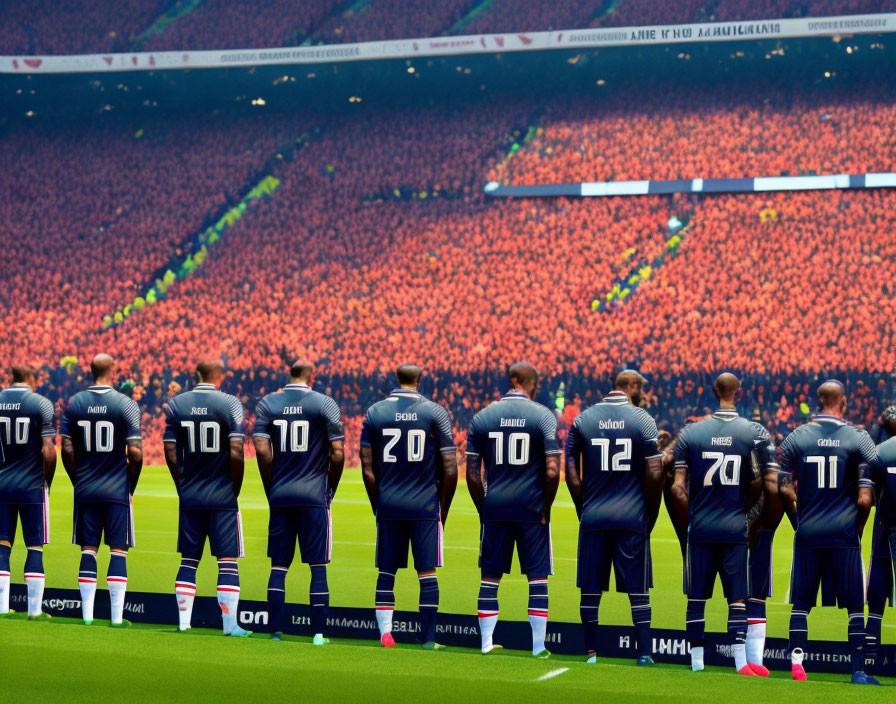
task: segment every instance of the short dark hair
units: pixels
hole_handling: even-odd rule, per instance
[[[196,372],[201,382],[205,382],[218,375],[223,374],[223,367],[220,363],[211,361],[201,361],[196,368]]]
[[[36,371],[32,368],[22,365],[15,365],[11,367],[11,374],[13,383],[24,383],[30,378],[36,376]]]
[[[293,379],[309,379],[313,369],[313,364],[307,360],[299,358],[292,363],[290,367],[290,377]]]
[[[412,364],[402,364],[394,371],[399,385],[419,384],[420,379],[422,375],[422,371],[419,366]]]
[[[511,381],[515,381],[522,384],[532,381],[537,381],[538,375],[536,370],[533,365],[527,362],[516,362],[509,367],[508,372],[508,376]]]

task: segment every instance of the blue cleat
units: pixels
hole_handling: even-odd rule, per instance
[[[866,673],[866,683],[870,685],[881,686],[882,686],[880,682],[872,675]]]
[[[653,659],[650,655],[643,655],[638,657],[637,662],[637,666],[650,666],[655,665],[655,661]]]
[[[868,679],[864,672],[861,671],[852,673],[851,684],[864,685],[870,684],[869,683]]]
[[[597,663],[597,656],[595,655],[591,655],[593,656],[588,657],[586,661],[586,664],[592,664],[592,665]]]

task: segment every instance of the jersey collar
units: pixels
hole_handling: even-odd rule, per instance
[[[113,391],[113,389],[110,385],[106,384],[96,384],[88,387],[88,391],[99,393],[107,393]]]
[[[30,387],[26,384],[22,383],[14,383],[7,389],[12,390],[26,390],[30,391]]]
[[[734,409],[725,409],[719,408],[713,413],[713,417],[715,417],[724,420],[730,420],[738,417],[739,416],[738,412]]]
[[[617,390],[613,390],[606,395],[603,400],[603,403],[607,403],[617,405],[622,405],[629,404],[630,400],[624,392]]]
[[[308,384],[304,382],[298,382],[296,383],[289,383],[283,388],[288,389],[303,389],[308,390],[309,388]]]
[[[422,396],[419,392],[401,388],[401,387],[391,390],[390,396],[396,396],[406,398],[419,398]]]
[[[215,391],[216,387],[210,383],[198,383],[194,389],[196,391]]]
[[[823,422],[832,423],[836,425],[846,425],[846,422],[842,419],[836,416],[828,414],[818,413],[820,414],[815,414],[812,418],[813,421],[818,422]]]

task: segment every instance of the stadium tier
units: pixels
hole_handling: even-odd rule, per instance
[[[631,26],[892,12],[896,9],[895,0],[764,0],[757,2],[689,0],[685,2],[659,3],[649,0],[589,1],[457,0],[405,3],[394,0],[316,0],[309,2],[270,0],[264,3],[213,1],[130,0],[119,2],[104,0],[98,2],[40,0],[4,6],[4,21],[0,28],[0,54],[38,55],[110,52],[255,48],[355,42],[450,35],[526,32],[591,27]]]

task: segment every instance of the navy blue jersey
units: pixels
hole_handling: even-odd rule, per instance
[[[28,386],[18,384],[0,392],[0,503],[33,504],[43,503],[45,482],[44,478],[42,453],[43,437],[55,437],[54,406],[49,400],[31,391]]]
[[[879,493],[879,497],[876,515],[876,519],[885,523],[886,525],[896,527],[896,436],[877,446],[877,460],[873,469],[873,478]]]
[[[709,418],[685,427],[679,435],[675,450],[675,467],[687,469],[690,514],[688,541],[694,543],[747,543],[748,525],[747,513],[750,509],[750,485],[754,479],[770,469],[777,470],[774,460],[774,448],[768,432],[759,424],[741,417],[733,410],[719,409]]]
[[[288,384],[282,391],[268,395],[257,404],[253,437],[268,438],[271,442],[274,458],[269,502],[272,507],[301,506],[326,507],[330,442],[343,439],[344,435],[338,406],[333,399],[312,390],[305,384]]]
[[[396,389],[385,399],[375,404],[368,410],[362,427],[361,447],[371,447],[374,470],[378,478],[377,520],[438,520],[440,515],[437,482],[437,454],[455,452],[451,421],[447,411],[439,405],[410,390]]]
[[[474,416],[467,436],[467,455],[481,457],[486,492],[481,517],[482,522],[504,522],[541,523],[545,507],[546,456],[562,454],[557,437],[557,423],[553,413],[521,392],[511,391],[500,400],[483,409]]]
[[[95,385],[77,394],[69,401],[60,424],[60,435],[70,438],[74,449],[76,473],[74,491],[75,501],[129,504],[128,465],[126,451],[128,441],[139,441],[141,437],[140,423],[141,415],[138,404],[132,399],[116,391],[109,386]]]
[[[858,490],[860,486],[872,488],[871,468],[878,460],[874,444],[867,433],[834,416],[819,414],[811,421],[797,428],[787,436],[780,446],[779,457],[782,472],[789,473],[797,488],[797,504],[798,526],[795,537],[795,547],[808,548],[855,548],[860,544],[856,525]]]
[[[180,479],[179,490],[181,509],[238,509],[230,467],[230,438],[243,438],[243,407],[237,398],[219,391],[211,384],[198,384],[193,390],[181,393],[168,401],[164,442],[176,444]]]
[[[654,419],[645,411],[632,405],[625,393],[613,392],[600,403],[589,408],[577,417],[567,439],[567,457],[581,457],[581,473],[583,496],[580,530],[625,530],[645,532],[647,527],[644,490],[646,459],[662,456],[657,444],[658,430]]]

